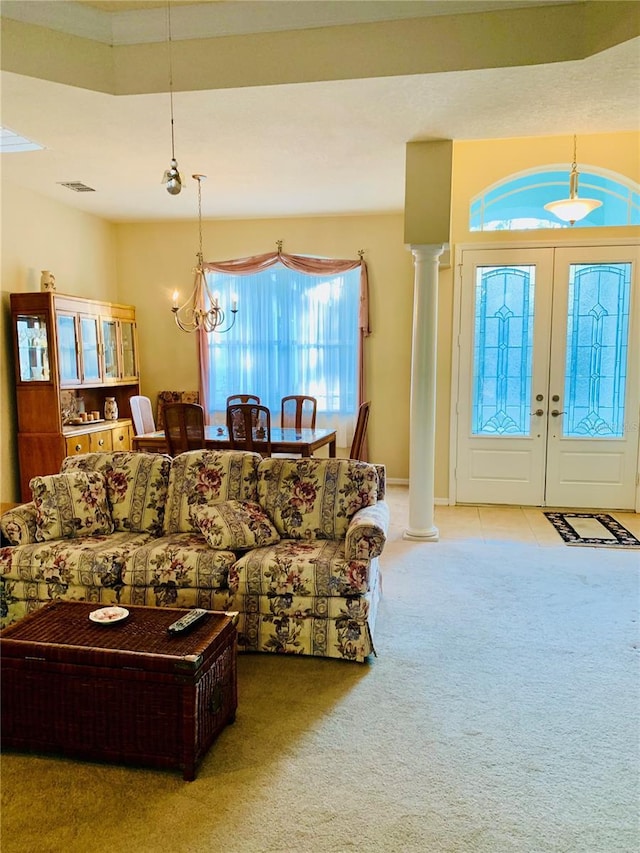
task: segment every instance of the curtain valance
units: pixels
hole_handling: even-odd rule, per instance
[[[367,336],[371,333],[369,317],[368,277],[367,264],[362,257],[356,260],[346,259],[333,259],[310,257],[284,253],[279,251],[224,261],[207,261],[202,264],[202,269],[206,272],[216,272],[234,275],[249,275],[264,271],[278,263],[292,270],[310,275],[327,275],[344,273],[360,267],[360,294],[359,327],[362,335]]]

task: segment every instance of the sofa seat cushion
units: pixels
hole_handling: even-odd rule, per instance
[[[121,588],[124,568],[128,558],[151,538],[149,534],[114,533],[107,536],[93,536],[75,539],[63,539],[0,549],[0,575],[6,579],[47,583],[52,589],[59,588],[63,590],[70,586],[83,586]]]
[[[194,506],[218,503],[229,500],[248,501],[257,501],[257,468],[261,458],[259,454],[241,451],[196,450],[184,453],[174,458],[171,468],[164,524],[164,534],[200,532],[191,517],[191,510]]]
[[[258,490],[259,502],[272,520],[282,537],[290,539],[344,539],[351,519],[359,509],[377,503],[378,476],[375,466],[353,460],[304,458],[300,459],[271,458],[261,460],[258,470]]]
[[[339,619],[347,617],[361,623],[366,622],[369,616],[370,604],[368,595],[350,596],[311,596],[295,595],[291,593],[259,595],[238,593],[234,594],[229,605],[230,610],[249,613],[257,613],[268,616],[312,617],[318,619]]]
[[[36,540],[42,542],[66,538],[82,538],[86,536],[108,534],[112,533],[114,526],[108,501],[104,475],[100,472],[71,471],[67,473],[32,477],[30,484],[36,509]]]
[[[115,532],[148,532],[158,537],[162,534],[171,458],[162,454],[155,454],[123,451],[110,453],[91,453],[68,457],[63,461],[61,470],[65,472],[75,470],[102,472],[105,477]]]
[[[198,607],[211,610],[227,612],[231,609],[229,605],[231,596],[230,591],[225,589],[212,589],[189,587],[177,587],[173,585],[161,585],[157,587],[128,586],[123,588],[120,603],[125,607],[129,604],[133,605],[188,608]]]
[[[31,612],[56,599],[87,601],[95,604],[97,608],[104,606],[117,605],[122,603],[120,599],[120,589],[93,585],[79,586],[70,586],[51,583],[44,581],[17,581],[0,578],[0,594],[2,598],[2,606],[0,616],[0,627],[4,628]]]
[[[358,595],[366,592],[369,587],[370,560],[345,560],[344,540],[326,540],[304,541],[288,539],[271,546],[251,550],[237,560],[231,571],[229,578],[229,587],[244,594],[266,595],[271,594],[304,596],[333,596]]]
[[[229,551],[212,549],[200,534],[190,533],[180,533],[152,540],[132,554],[127,562],[124,573],[125,584],[129,586],[152,588],[164,604],[173,600],[177,590],[182,588],[205,589],[227,589],[229,572],[237,558],[236,553]]]

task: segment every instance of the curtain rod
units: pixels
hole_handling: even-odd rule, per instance
[[[276,244],[278,255],[282,253],[283,244],[283,240],[278,240],[277,239]],[[360,249],[357,253],[361,261],[362,261],[364,257],[365,251],[364,249]]]

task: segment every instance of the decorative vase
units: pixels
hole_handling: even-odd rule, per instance
[[[105,400],[104,415],[106,420],[116,420],[118,417],[118,409],[116,401],[114,397],[107,397]]]
[[[47,270],[41,270],[41,290],[47,292],[56,290],[55,279],[54,274]]]

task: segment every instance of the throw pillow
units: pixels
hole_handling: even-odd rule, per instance
[[[56,539],[69,538],[112,533],[114,527],[108,503],[105,478],[100,472],[72,471],[68,473],[34,477],[30,482],[37,514],[36,521],[36,540],[40,542]]]
[[[231,500],[209,505],[193,505],[191,512],[191,518],[195,527],[199,528],[211,548],[218,550],[245,550],[273,544],[280,540],[280,536],[269,518],[257,503]]]

